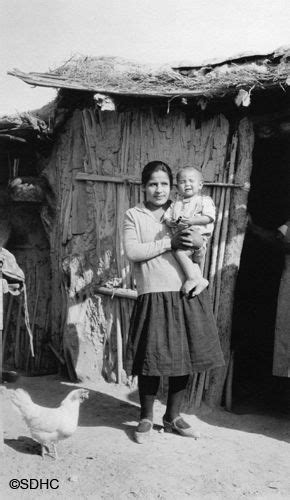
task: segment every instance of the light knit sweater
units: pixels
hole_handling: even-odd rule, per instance
[[[158,222],[144,204],[142,204],[128,210],[125,214],[124,225],[124,247],[127,258],[134,263],[134,269],[138,295],[155,292],[179,291],[182,285],[185,280],[185,276],[171,249],[170,229],[166,226],[165,222]]]

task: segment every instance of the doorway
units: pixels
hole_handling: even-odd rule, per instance
[[[235,352],[235,363],[233,387],[233,409],[242,412],[248,408],[264,411],[289,411],[290,380],[283,377],[273,377],[272,373],[276,312],[279,287],[284,261],[284,255],[275,238],[276,229],[289,218],[290,210],[290,135],[277,125],[271,127],[263,125],[256,129],[250,192],[248,204],[248,211],[253,223],[266,230],[262,238],[248,228],[245,237],[236,288],[233,318],[233,327],[232,346]]]

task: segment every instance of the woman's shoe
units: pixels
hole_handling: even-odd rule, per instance
[[[142,444],[149,440],[151,430],[153,427],[153,422],[146,418],[142,418],[144,419],[141,419],[134,434],[134,438],[137,443]]]
[[[166,432],[173,433],[177,433],[183,436],[192,438],[197,439],[201,436],[199,432],[194,430],[181,416],[178,416],[175,418],[170,422],[166,421],[163,416],[163,420],[164,430]]]

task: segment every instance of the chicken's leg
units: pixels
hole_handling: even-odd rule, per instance
[[[45,455],[50,453],[48,452],[50,451],[48,446],[44,443],[41,443],[41,455],[43,459]]]
[[[60,458],[58,456],[56,445],[57,444],[53,442],[52,444],[54,453],[55,460],[56,459]]]

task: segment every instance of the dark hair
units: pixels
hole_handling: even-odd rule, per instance
[[[145,187],[154,172],[161,171],[165,172],[168,175],[171,189],[173,186],[173,177],[172,172],[169,166],[165,163],[161,161],[152,161],[148,163],[147,163],[143,169],[141,178],[142,184]]]
[[[203,175],[201,170],[193,166],[188,165],[184,167],[181,167],[177,172],[176,177],[177,183],[181,174],[184,170],[192,170],[198,173],[200,177],[200,179],[202,183],[204,182]]]

